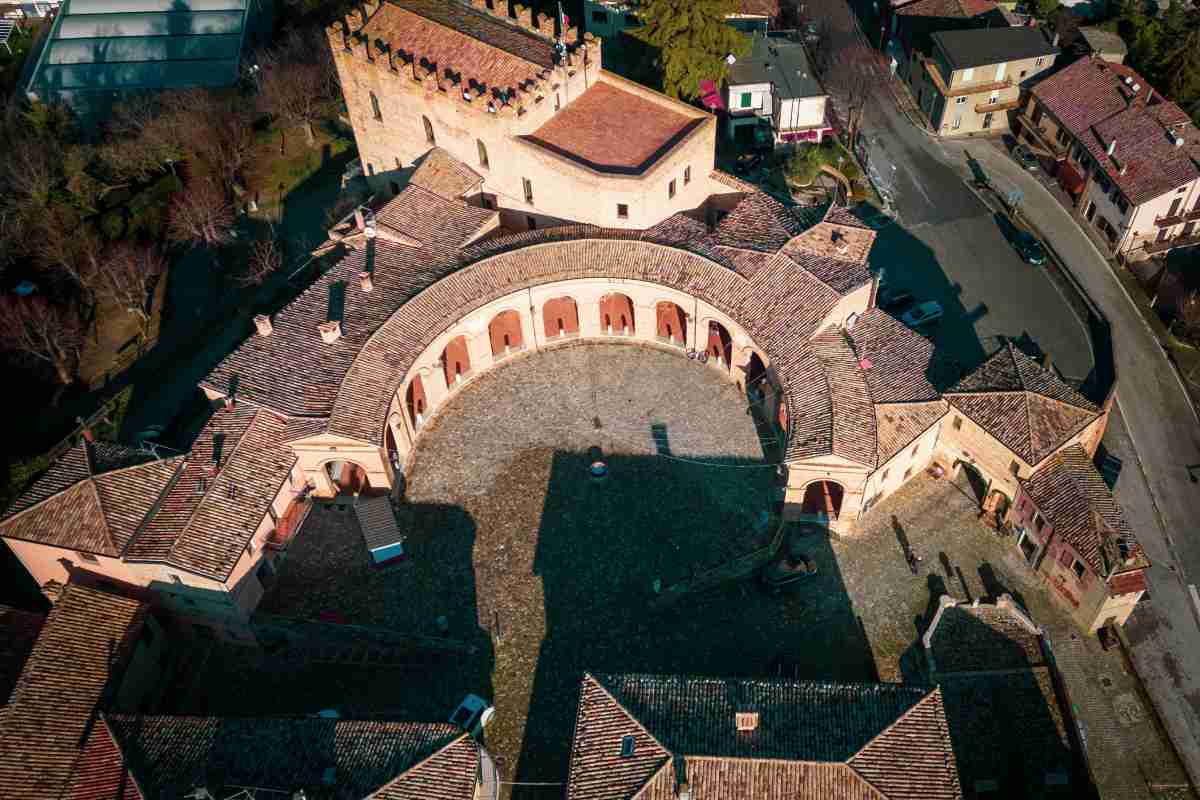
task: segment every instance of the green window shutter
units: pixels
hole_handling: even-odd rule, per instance
[[[747,108],[751,106],[752,102],[752,93],[746,92],[741,94],[740,99],[740,107]]]

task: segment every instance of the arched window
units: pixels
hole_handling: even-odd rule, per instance
[[[423,115],[422,118],[427,141],[431,145],[436,145],[436,140],[432,124],[428,117]]]
[[[377,96],[373,92],[369,92],[369,96],[372,108],[373,115],[375,120],[381,122],[383,119],[380,104]]]
[[[487,149],[485,144],[481,139],[477,139],[477,146],[479,162],[480,166],[486,169],[489,167],[489,163]]]

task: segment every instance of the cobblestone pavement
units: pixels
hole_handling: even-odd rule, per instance
[[[762,464],[760,443],[740,393],[708,369],[653,348],[577,346],[520,360],[469,385],[426,429],[407,487],[408,561],[382,570],[370,569],[353,513],[317,508],[298,537],[262,611],[305,618],[333,609],[352,623],[458,638],[476,645],[476,653],[439,664],[352,672],[353,680],[334,678],[330,670],[294,669],[292,687],[313,707],[361,708],[437,719],[469,691],[492,699],[498,712],[485,737],[507,781],[562,781],[580,676],[586,670],[900,681],[915,675],[919,635],[942,591],[967,600],[1009,592],[1040,622],[1062,632],[1066,625],[1010,544],[977,522],[974,504],[951,483],[920,477],[870,512],[853,538],[802,537],[800,547],[819,564],[819,575],[787,594],[772,598],[749,579],[688,597],[666,610],[651,610],[654,579],[667,583],[753,547],[767,534],[755,527],[772,492],[773,470]],[[1129,692],[1119,653],[1099,651],[1090,639],[1078,639],[1067,653],[1083,652],[1067,678],[1088,731],[1106,731],[1091,752],[1116,776],[1166,775],[1164,751],[1150,721],[1121,699],[1131,725],[1113,724],[1116,698]],[[588,447],[603,446],[611,470],[601,483],[587,477]],[[896,528],[923,559],[919,577],[909,573]],[[223,662],[217,683],[229,682],[229,663]],[[1134,790],[1112,797],[1148,797]],[[1098,672],[1111,681],[1101,692]]]
[[[921,476],[876,507],[861,521],[861,536],[834,545],[850,597],[854,598],[883,680],[901,680],[912,673],[912,661],[919,649],[912,646],[936,606],[936,596],[944,591],[961,600],[988,599],[1009,592],[1047,632],[1068,693],[1067,699],[1085,739],[1090,766],[1102,798],[1192,797],[1184,788],[1188,780],[1118,647],[1105,652],[1094,637],[1082,635],[1058,609],[1020,557],[1011,537],[1000,537],[976,519],[975,506],[954,484]],[[923,562],[920,576],[913,577],[904,560],[896,532],[897,525]]]

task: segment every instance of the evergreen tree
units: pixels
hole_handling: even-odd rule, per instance
[[[678,98],[692,98],[698,94],[699,81],[707,79],[720,84],[727,71],[726,56],[730,54],[740,57],[749,53],[751,46],[750,39],[725,22],[726,16],[737,12],[736,0],[644,0],[638,14],[645,26],[635,32],[638,37],[659,50],[664,92]]]
[[[1187,12],[1180,10],[1177,15],[1169,15],[1164,22],[1165,36],[1159,64],[1158,84],[1169,97],[1185,109],[1193,107],[1200,99],[1200,11],[1194,10]],[[1172,3],[1172,10],[1178,4]]]

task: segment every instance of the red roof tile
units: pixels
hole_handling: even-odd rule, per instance
[[[1089,57],[1078,60],[1063,70],[1040,81],[1032,90],[1033,97],[1080,141],[1130,202],[1137,205],[1200,177],[1200,134],[1183,111],[1152,88],[1144,78],[1129,67]],[[1115,139],[1116,147],[1112,157],[1105,151]],[[1176,135],[1184,140],[1182,147],[1174,144]]]
[[[1105,577],[1133,566],[1140,568],[1148,566],[1142,549],[1106,484],[1084,449],[1077,444],[1057,454],[1022,483],[1022,488],[1052,526],[1055,537],[1062,537],[1100,575]]]
[[[0,706],[7,704],[11,692],[21,672],[45,621],[46,615],[0,605]]]
[[[1099,409],[1051,372],[1041,367],[1028,356],[1010,344],[945,393],[946,400],[1010,449],[1031,466],[1037,465],[1099,416]]]
[[[775,680],[720,679],[645,675],[585,675],[582,685],[578,720],[573,741],[567,800],[594,800],[638,797],[650,800],[671,800],[681,779],[686,779],[695,797],[807,800],[886,800],[892,798],[955,800],[962,797],[939,691],[888,684],[836,684]],[[737,731],[734,714],[746,711],[758,713],[757,727],[751,731]],[[634,737],[633,756],[621,756],[622,738]]]
[[[7,800],[39,800],[59,796],[67,786],[89,729],[94,724],[97,705],[119,676],[119,670],[141,626],[142,605],[136,602],[70,583],[62,591],[50,613],[12,693],[9,705],[0,710],[0,796]]]
[[[525,140],[598,171],[636,174],[643,172],[704,120],[705,116],[682,113],[684,109],[645,97],[643,92],[626,86],[606,73],[581,95],[565,106]],[[614,120],[629,120],[630,125],[613,125]]]

